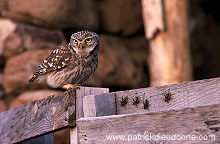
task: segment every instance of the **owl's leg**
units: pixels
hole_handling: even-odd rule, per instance
[[[67,90],[71,90],[76,89],[81,85],[79,84],[74,84],[76,85],[72,84],[65,84],[67,85],[63,85],[62,88]]]

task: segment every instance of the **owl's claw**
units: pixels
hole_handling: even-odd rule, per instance
[[[67,90],[68,91],[69,91],[79,88],[80,84],[74,84],[76,85],[70,84],[65,84],[67,85],[63,85],[62,88]]]

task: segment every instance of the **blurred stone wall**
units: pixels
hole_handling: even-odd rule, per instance
[[[61,0],[63,1],[51,0],[47,1],[43,0],[1,0],[0,3],[0,112],[9,109],[14,108],[29,102],[46,97],[55,93],[63,92],[61,89],[53,89],[46,85],[36,84],[27,85],[26,83],[33,74],[39,65],[53,50],[61,45],[67,44],[72,33],[82,30],[88,30],[96,32],[100,35],[99,63],[98,68],[94,74],[86,81],[81,85],[99,87],[109,87],[111,91],[144,87],[148,87],[147,54],[148,44],[144,37],[141,6],[141,0]],[[56,133],[56,143],[68,143],[68,140],[63,141],[62,138],[66,131]]]
[[[1,81],[0,85],[1,97],[5,96],[10,99],[8,108],[15,107],[10,104],[14,99],[18,99],[23,96],[31,97],[37,92],[41,95],[45,95],[46,89],[52,93],[57,91],[45,85],[35,84],[27,85],[26,83],[41,62],[50,54],[53,49],[65,44],[69,42],[70,35],[75,32],[81,30],[88,30],[97,32],[100,36],[100,41],[101,45],[99,53],[99,65],[97,71],[82,85],[90,86],[109,87],[113,89],[125,89],[142,87],[146,87],[148,83],[147,72],[147,42],[144,38],[141,8],[141,0],[68,0],[60,1],[52,0],[48,1],[42,0],[4,0],[0,2],[0,61],[1,70],[0,75]],[[23,94],[28,92],[29,95]]]
[[[82,30],[88,30],[96,32],[100,35],[99,65],[95,73],[86,81],[81,85],[99,87],[109,87],[111,91],[147,87],[149,83],[149,79],[147,62],[148,50],[148,44],[144,36],[144,29],[142,19],[141,0],[58,0],[0,0],[0,112],[39,99],[46,97],[55,93],[62,92],[60,89],[51,89],[49,86],[36,84],[28,85],[26,83],[41,62],[56,48],[61,45],[67,44],[72,33]],[[194,0],[190,1],[190,26],[191,52],[193,61],[194,79],[202,79],[220,76],[219,58],[220,50],[220,19],[218,13],[212,10],[218,11],[217,0],[208,2],[208,0]],[[67,131],[61,131],[56,133],[56,138],[55,142],[60,144],[69,142],[69,138],[64,136]]]

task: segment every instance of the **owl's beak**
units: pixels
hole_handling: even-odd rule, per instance
[[[79,49],[82,50],[83,48],[83,44],[79,44]]]

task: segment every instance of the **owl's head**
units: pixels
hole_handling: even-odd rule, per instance
[[[93,51],[97,51],[99,47],[99,37],[96,33],[88,31],[80,31],[75,33],[71,36],[70,43],[70,44],[74,51],[79,54],[80,53],[90,54]]]

